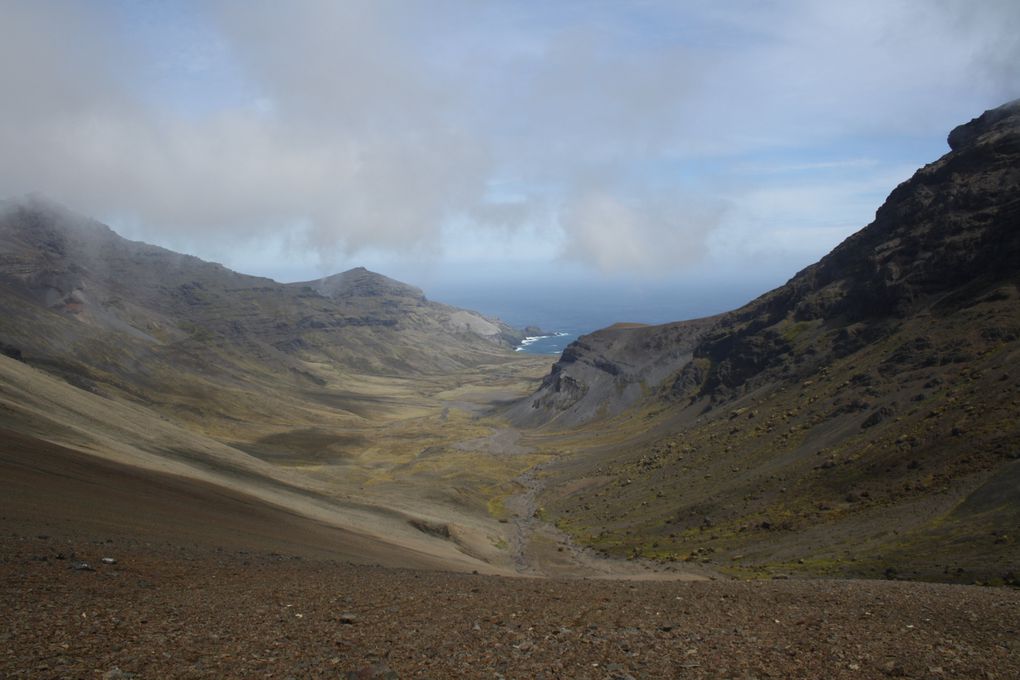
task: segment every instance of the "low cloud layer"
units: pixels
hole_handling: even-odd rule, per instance
[[[767,196],[841,195],[846,204],[802,213],[807,234],[825,234],[848,219],[845,208],[872,199],[870,180],[900,169],[901,157],[868,158],[867,139],[881,157],[884,139],[924,139],[1020,93],[1020,6],[1013,2],[792,2],[709,5],[594,3],[345,2],[101,3],[14,1],[4,3],[0,41],[0,196],[40,191],[81,211],[136,228],[138,234],[218,252],[236,243],[285,242],[295,252],[314,252],[324,267],[360,252],[420,253],[441,260],[450,234],[469,229],[492,241],[496,259],[502,234],[524,229],[537,251],[554,247],[560,256],[611,272],[669,271],[702,262],[728,240],[752,245],[765,229],[787,234],[798,225],[776,223]],[[826,167],[820,181],[767,168]],[[856,182],[867,190],[839,193]]]

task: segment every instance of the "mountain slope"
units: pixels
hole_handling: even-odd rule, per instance
[[[648,395],[608,423],[590,421],[584,438],[563,433],[564,446],[578,452],[551,469],[546,511],[578,537],[612,553],[719,562],[743,574],[765,568],[816,573],[901,574],[931,578],[1015,580],[1019,554],[1016,532],[1020,516],[1020,290],[1020,103],[1012,102],[955,129],[949,137],[952,151],[895,189],[869,225],[781,287],[720,318],[630,330],[627,347],[650,346],[666,327],[682,339],[640,358],[646,364],[673,361],[674,373],[645,387]],[[597,348],[586,340],[569,350],[527,405],[530,420],[551,426],[589,420],[599,408],[564,397],[565,387],[615,403],[630,385],[618,381],[611,391],[591,379],[591,367],[635,360],[632,352],[608,341]]]
[[[352,544],[327,547],[341,555],[374,541],[364,559],[379,555],[397,565],[423,561],[453,569],[487,569],[486,560],[500,560],[486,534],[499,525],[486,515],[486,485],[512,478],[532,463],[528,455],[506,460],[453,448],[459,438],[483,438],[492,430],[475,419],[495,402],[518,396],[543,361],[510,351],[519,334],[501,322],[427,300],[421,291],[361,268],[312,282],[285,284],[235,273],[219,265],[119,237],[106,226],[38,198],[0,204],[0,430],[0,450],[10,454],[16,437],[26,442],[18,456],[48,456],[57,450],[78,452],[81,464],[113,479],[120,474],[90,458],[190,479],[186,488],[215,487],[244,497],[305,518],[348,530],[325,532]],[[56,504],[51,513],[84,525],[66,505]],[[56,490],[61,479],[41,469],[36,478]],[[0,461],[12,475],[22,463],[16,455]]]
[[[554,423],[558,427],[577,426],[593,419],[616,415],[648,395],[649,390],[689,363],[700,340],[718,319],[712,318],[667,324],[652,327],[635,324],[618,324],[581,337],[567,347],[532,399],[521,401],[506,413],[515,424],[525,426]]]
[[[492,361],[520,339],[515,329],[471,312],[428,301],[419,290],[362,269],[309,283],[285,284],[233,272],[217,264],[122,238],[103,225],[36,198],[0,204],[0,342],[8,353],[93,391],[117,391],[145,401],[167,401],[172,395],[185,402],[216,384],[226,388],[252,382],[303,390],[314,389],[335,374],[414,375],[451,371]]]

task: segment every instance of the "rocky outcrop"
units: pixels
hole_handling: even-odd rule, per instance
[[[837,355],[844,356],[873,342],[902,320],[934,305],[942,310],[969,303],[974,297],[1015,275],[1020,267],[1020,104],[1020,100],[988,112],[950,133],[951,153],[917,171],[912,178],[895,189],[877,212],[875,221],[842,243],[819,262],[798,273],[789,283],[722,319],[695,351],[695,355],[709,358],[713,368],[700,390],[708,394],[720,388],[734,390],[754,382],[769,369],[787,369],[795,375],[812,370]],[[797,325],[825,324],[829,342],[792,344],[783,337],[797,334]],[[850,334],[861,339],[854,347],[846,344]]]
[[[580,337],[566,348],[533,396],[514,405],[508,413],[512,421],[524,425],[539,425],[554,421],[558,426],[569,426],[586,422],[598,416],[614,415],[648,396],[650,391],[693,359],[693,351],[701,337],[718,319],[712,318],[654,326],[622,324]]]
[[[614,555],[711,564],[738,575],[791,574],[1013,583],[1020,545],[1010,539],[1020,522],[1020,376],[1015,368],[1020,364],[1020,101],[978,117],[950,134],[951,151],[896,188],[868,225],[784,285],[717,319],[689,347],[689,359],[633,408],[606,422],[573,404],[545,401],[533,410],[554,425],[577,413],[594,421],[570,440],[574,455],[545,468],[549,490],[542,501],[548,516],[581,542]],[[591,343],[583,358],[559,364],[555,380],[535,396],[544,399],[571,376],[575,393],[596,384],[594,367],[604,362],[651,361],[663,351],[639,358],[612,345]],[[635,336],[651,336],[655,329],[634,329]]]
[[[585,400],[609,404],[609,413],[637,400],[636,383],[657,393],[655,398],[727,400],[768,384],[801,379],[836,358],[847,356],[889,335],[900,321],[926,310],[943,311],[966,304],[1016,276],[1020,263],[1020,103],[1018,99],[954,129],[949,136],[950,152],[896,188],[878,210],[874,221],[781,287],[737,310],[710,321],[686,322],[657,327],[598,331],[569,347],[530,402],[529,418],[521,418],[522,406],[514,408],[520,419],[531,423],[582,422],[607,411],[579,403]],[[609,382],[625,397],[610,396]],[[674,337],[663,329],[685,329]],[[660,369],[650,372],[637,368],[652,365]],[[665,380],[668,389],[656,390]]]
[[[302,282],[287,285],[306,294],[311,292],[333,301],[349,312],[345,325],[371,325],[439,332],[461,336],[479,338],[505,348],[514,348],[525,337],[524,333],[496,319],[491,319],[475,312],[430,301],[420,289],[368,270],[363,266],[316,281]],[[359,311],[357,317],[349,313]]]

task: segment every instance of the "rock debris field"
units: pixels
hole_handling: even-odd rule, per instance
[[[793,580],[759,581],[643,582],[515,578],[392,569],[263,553],[226,552],[204,547],[155,546],[129,539],[94,541],[7,532],[0,555],[0,678],[417,678],[1020,678],[1020,594],[1017,590],[902,582]]]

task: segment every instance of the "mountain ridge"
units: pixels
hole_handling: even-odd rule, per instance
[[[466,439],[484,437],[490,429],[473,421],[495,400],[516,396],[540,361],[511,351],[521,334],[498,320],[428,300],[418,289],[361,268],[315,281],[286,284],[234,272],[221,265],[121,237],[101,223],[38,197],[0,204],[0,423],[6,448],[17,440],[20,452],[2,463],[19,470],[33,453],[75,455],[111,489],[120,466],[180,477],[184,488],[219,487],[279,518],[281,507],[307,535],[331,535],[337,543],[323,548],[340,556],[364,549],[361,561],[427,565],[458,570],[501,571],[505,566],[486,534],[496,522],[485,517],[485,489],[492,476],[513,478],[531,458],[492,461],[485,452],[459,451],[446,460],[431,461],[428,454]],[[48,517],[85,527],[90,519],[71,517],[60,503],[64,485],[56,462],[33,476]],[[14,474],[4,480],[4,490],[24,495]],[[317,523],[341,530],[318,534]]]
[[[900,184],[878,210],[874,222],[847,238],[822,259],[798,272],[786,284],[766,293],[738,309],[706,319],[673,322],[649,328],[626,329],[634,337],[688,325],[694,343],[692,361],[681,367],[669,389],[674,394],[690,395],[690,386],[697,383],[699,397],[717,388],[736,388],[763,369],[768,357],[788,352],[792,346],[776,333],[760,332],[789,316],[793,322],[842,322],[851,336],[854,323],[907,315],[914,304],[963,283],[976,287],[984,280],[996,281],[1015,269],[1020,257],[1020,231],[1009,228],[1020,215],[1020,198],[1016,194],[1017,174],[1011,162],[1020,150],[1020,100],[1015,100],[955,128],[949,135],[952,152],[918,170],[911,178]],[[961,164],[1006,176],[986,179],[981,200],[994,206],[998,217],[993,230],[980,226],[966,234],[958,229],[957,217],[940,221],[936,230],[912,235],[901,230],[892,235],[886,230],[902,222],[906,213],[917,223],[946,208],[966,210],[973,197],[960,190],[939,194],[931,185],[968,169]],[[555,403],[549,392],[557,392],[554,377],[569,385],[578,382],[567,367],[586,355],[590,364],[613,365],[611,351],[605,356],[591,356],[591,342],[621,332],[613,326],[580,338],[576,345],[568,348],[531,402]],[[520,406],[513,412],[519,422],[539,423],[541,418],[522,419]],[[991,219],[986,210],[977,205],[975,220]],[[952,236],[935,259],[936,242]],[[707,373],[693,359],[706,359],[712,364]],[[847,339],[842,352],[865,338]],[[874,251],[874,258],[859,257],[861,251]],[[1007,158],[995,161],[997,153]]]
[[[679,322],[657,327],[598,331],[571,345],[535,393],[508,411],[518,422],[558,436],[572,453],[546,468],[549,482],[542,499],[547,515],[581,542],[612,555],[710,563],[737,574],[800,573],[1016,583],[1019,554],[1014,532],[1020,518],[1020,379],[1015,368],[1020,362],[1020,101],[1013,101],[954,129],[949,152],[894,189],[873,222],[775,290],[714,319]],[[669,363],[673,370],[645,383],[650,374],[626,370],[635,360],[634,347],[652,348],[667,328],[676,338],[638,357],[642,364]]]
[[[192,477],[365,532],[393,548],[394,541],[461,569],[466,564],[537,574],[681,575],[696,569],[744,577],[790,574],[1015,583],[1020,484],[1020,287],[1016,201],[1020,183],[1020,107],[1014,104],[963,126],[950,152],[895,189],[870,225],[780,287],[725,315],[653,326],[620,324],[578,339],[543,379],[544,359],[511,353],[500,322],[428,300],[419,289],[358,268],[316,281],[281,284],[121,238],[99,223],[56,211],[11,209],[0,215],[0,425],[18,434],[124,463]],[[80,231],[68,230],[61,220],[80,221]],[[517,400],[540,379],[539,391]]]
[[[105,225],[38,198],[5,202],[0,211],[0,287],[19,303],[5,305],[10,322],[0,329],[0,341],[16,349],[30,362],[39,352],[46,358],[67,358],[66,348],[50,342],[48,350],[17,334],[17,327],[29,327],[44,317],[53,337],[73,341],[87,326],[99,332],[125,333],[144,345],[162,347],[204,336],[221,344],[248,348],[262,355],[276,355],[284,363],[321,357],[356,370],[429,372],[485,360],[490,350],[511,349],[524,335],[501,322],[427,300],[421,290],[360,268],[315,281],[286,284],[234,272],[221,265],[140,242],[124,240]],[[20,323],[16,320],[29,314],[25,302],[35,308],[36,318]],[[455,323],[463,317],[487,332],[474,334],[471,323]],[[432,347],[414,357],[415,342]],[[63,323],[71,320],[84,322],[78,326]]]

